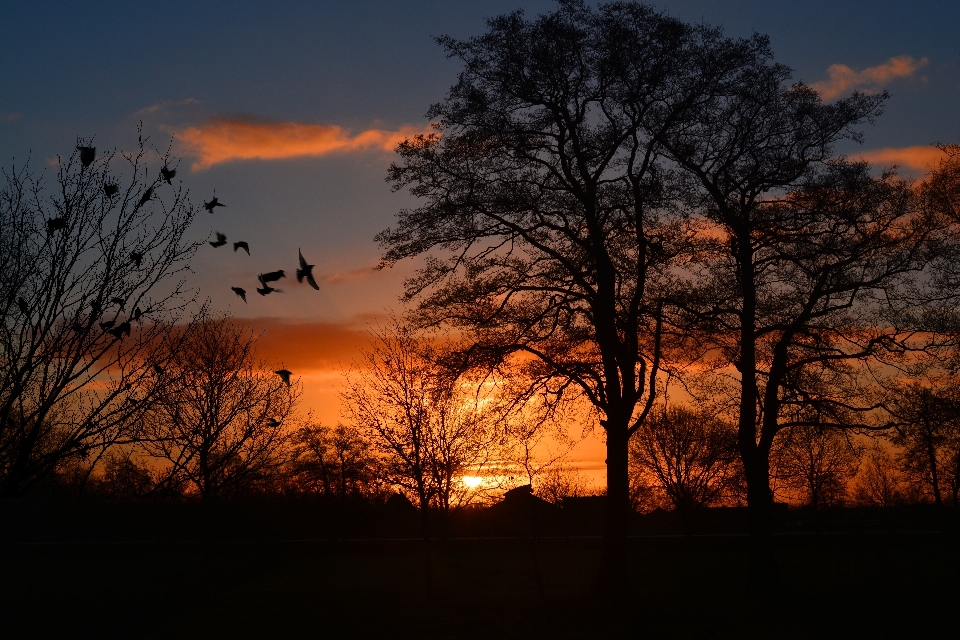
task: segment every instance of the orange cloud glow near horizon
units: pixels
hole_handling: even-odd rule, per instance
[[[903,55],[890,58],[886,63],[858,71],[844,64],[833,64],[827,70],[829,80],[814,83],[810,86],[821,93],[824,100],[831,100],[850,90],[856,89],[877,90],[884,84],[896,79],[906,78],[911,76],[930,62],[926,57],[916,60],[911,56]]]
[[[945,156],[944,151],[934,146],[918,145],[901,148],[885,148],[857,153],[857,158],[875,164],[886,166],[895,165],[917,171],[928,171],[935,167]]]
[[[354,135],[348,130],[336,125],[330,125],[290,122],[276,122],[237,118],[216,117],[207,123],[196,127],[191,127],[179,134],[182,155],[198,158],[191,167],[193,171],[206,169],[217,164],[246,160],[278,160],[302,157],[318,157],[334,153],[367,152],[373,151],[392,152],[397,144],[427,130],[408,126],[402,127],[398,130],[368,129]]]
[[[337,323],[289,320],[269,317],[247,319],[233,317],[232,322],[250,329],[259,336],[257,346],[260,356],[281,364],[294,371],[339,371],[348,366],[359,353],[359,348],[367,346],[370,340],[368,332],[356,323]]]

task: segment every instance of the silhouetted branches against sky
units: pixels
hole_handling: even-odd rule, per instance
[[[65,461],[99,454],[111,443],[124,438],[133,418],[161,385],[164,360],[156,360],[152,347],[166,326],[186,317],[192,297],[184,288],[184,272],[197,246],[185,236],[196,211],[180,184],[165,184],[157,166],[146,165],[151,152],[142,140],[134,152],[120,156],[115,152],[97,155],[92,141],[81,141],[74,152],[60,159],[55,179],[35,175],[28,164],[6,170],[0,210],[0,306],[3,322],[0,337],[0,494],[17,494],[45,477]],[[162,163],[173,166],[173,159],[160,153]]]
[[[201,318],[193,327],[174,327],[165,335],[162,349],[167,352],[168,372],[174,381],[165,387],[144,417],[145,429],[141,443],[144,449],[163,464],[159,482],[160,487],[198,496],[205,501],[220,498],[253,485],[284,462],[285,445],[291,431],[283,425],[291,417],[302,391],[300,383],[286,384],[275,372],[277,366],[257,357],[255,334],[224,317]]]

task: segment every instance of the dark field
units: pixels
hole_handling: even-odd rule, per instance
[[[614,616],[588,593],[599,556],[598,538],[498,539],[455,539],[430,545],[432,595],[427,595],[427,556],[417,540],[244,542],[4,543],[2,550],[2,635],[7,638],[74,637],[121,638],[591,638],[595,637],[702,638],[954,638],[960,635],[960,556],[956,538],[937,533],[789,534],[776,536],[782,581],[760,594],[745,591],[746,538],[741,536],[645,537],[632,539],[633,589],[625,615]],[[541,567],[544,589],[542,599],[537,586],[536,563]]]

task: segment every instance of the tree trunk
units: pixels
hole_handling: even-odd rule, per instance
[[[596,594],[609,597],[626,596],[628,586],[627,547],[630,513],[628,461],[628,431],[626,419],[615,423],[611,420],[606,424],[607,479],[606,515],[603,545],[600,568],[593,589]]]
[[[943,505],[942,495],[940,489],[940,482],[938,464],[932,428],[928,422],[925,430],[925,434],[930,472],[930,480],[937,507],[942,511]]]
[[[754,593],[763,593],[776,586],[779,581],[779,569],[774,553],[772,535],[773,495],[769,486],[769,454],[760,447],[754,447],[750,454],[744,460],[747,483],[748,512],[750,541],[747,578],[749,590]]]

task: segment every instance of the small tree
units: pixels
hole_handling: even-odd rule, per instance
[[[908,484],[897,466],[894,456],[882,442],[876,440],[865,453],[854,487],[854,497],[857,504],[865,506],[887,507],[910,503],[918,497]]]
[[[166,336],[161,350],[172,350],[164,375],[172,378],[147,414],[142,445],[147,452],[165,463],[165,473],[160,483],[163,487],[181,490],[209,501],[249,487],[282,464],[286,437],[283,424],[292,414],[301,392],[300,384],[288,385],[274,372],[277,367],[257,358],[256,337],[225,317],[204,319],[184,337],[184,328],[174,328]]]
[[[540,473],[535,490],[535,494],[542,499],[557,505],[561,505],[564,497],[582,497],[590,494],[590,489],[586,481],[575,466],[562,464],[549,466]]]
[[[342,394],[346,415],[384,459],[391,481],[410,493],[421,510],[424,536],[429,536],[428,511],[434,508],[443,514],[470,497],[461,477],[468,472],[476,472],[488,462],[499,435],[497,425],[503,414],[465,376],[443,364],[443,346],[395,320],[386,327],[373,332],[370,348],[363,352],[359,363],[345,374],[345,385]]]
[[[948,496],[950,503],[957,509],[960,495],[960,405],[953,393],[944,389],[926,387],[914,384],[902,387],[889,405],[897,424],[890,440],[901,449],[898,455],[899,466],[905,475],[923,489],[934,501],[939,508],[945,506],[944,493]]]
[[[0,194],[0,466],[0,496],[21,494],[67,463],[93,460],[114,443],[130,438],[129,430],[146,404],[163,386],[154,371],[166,363],[150,359],[152,346],[190,301],[181,277],[198,245],[185,238],[196,212],[179,183],[165,184],[158,167],[145,165],[149,152],[142,139],[137,152],[122,155],[122,163],[113,152],[96,157],[91,141],[79,141],[78,152],[61,159],[52,186],[30,171],[29,164],[4,172],[5,183]],[[175,159],[163,154],[161,162],[172,167]]]
[[[733,426],[710,414],[677,406],[658,414],[645,423],[631,441],[631,460],[635,475],[635,486],[654,485],[661,495],[661,501],[683,511],[720,503],[728,499],[737,474],[738,457],[735,430]]]
[[[355,428],[340,424],[332,428],[320,424],[308,424],[298,429],[294,436],[296,448],[293,463],[293,481],[299,490],[317,493],[328,499],[335,499],[342,502],[355,497],[373,497],[382,493],[385,483],[381,478],[382,464],[372,451],[370,445]]]
[[[98,489],[100,493],[114,499],[127,500],[142,498],[152,493],[156,487],[157,480],[154,472],[143,461],[131,455],[132,451],[128,448],[118,447],[112,447],[102,459],[102,474],[97,480]]]
[[[848,483],[857,473],[863,448],[850,440],[844,432],[835,428],[823,428],[815,426],[800,426],[782,432],[774,446],[773,461],[774,475],[785,487],[800,492],[804,503],[814,509],[824,506],[842,506],[846,500]]]

